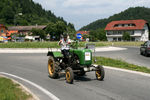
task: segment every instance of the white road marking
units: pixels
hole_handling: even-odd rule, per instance
[[[124,69],[118,68],[107,66],[102,66],[106,69],[109,69],[119,71],[131,73],[140,75],[148,77],[150,77],[150,74],[142,72],[135,71]],[[94,66],[98,66],[99,65],[93,64]]]
[[[127,48],[118,47],[114,47],[110,46],[111,47],[96,47],[96,51],[98,52],[102,52],[113,51],[118,51],[127,50]]]
[[[148,77],[150,77],[150,74],[147,73],[134,71],[125,69],[117,68],[106,66],[104,66],[104,68],[114,70],[125,72],[136,74],[141,75]]]
[[[24,81],[37,88],[47,95],[48,96],[53,100],[60,100],[60,99],[51,93],[47,90],[40,86],[28,80],[15,75],[3,72],[0,72],[0,74],[5,75],[7,75],[21,80]]]

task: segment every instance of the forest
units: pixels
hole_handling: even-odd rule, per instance
[[[0,0],[0,24],[4,24],[8,26],[17,25],[24,25],[22,26],[29,25],[36,25],[36,24],[40,25],[44,25],[50,22],[54,22],[54,23],[58,21],[63,21],[67,26],[67,22],[61,17],[58,17],[54,15],[54,13],[49,10],[48,11],[42,8],[43,7],[39,4],[32,1],[34,0]]]

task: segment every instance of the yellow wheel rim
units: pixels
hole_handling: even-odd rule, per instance
[[[70,79],[70,73],[68,72],[66,72],[66,79],[69,83]]]
[[[53,62],[52,60],[49,60],[48,65],[49,74],[52,75],[53,75],[54,71]]]
[[[100,71],[96,71],[97,78],[100,79],[101,77]]]

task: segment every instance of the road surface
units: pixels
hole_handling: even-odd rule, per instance
[[[109,51],[105,52],[107,51],[98,52],[97,51],[95,55],[97,56],[101,56],[113,58],[123,60],[130,63],[137,65],[145,66],[146,67],[150,67],[150,57],[146,57],[142,55],[140,55],[140,49],[137,47],[122,47],[124,48],[128,48],[126,50],[114,51]]]
[[[48,77],[47,68],[47,61],[48,57],[44,53],[42,54],[0,54],[0,72],[5,72],[16,75],[23,78],[35,83],[40,86],[47,90],[53,94],[61,100],[149,100],[150,98],[150,77],[141,76],[141,75],[118,71],[107,69],[105,69],[106,73],[106,75],[104,81],[97,81],[95,77],[95,73],[93,72],[87,73],[85,77],[83,77],[75,78],[74,84],[70,85],[65,82],[65,78],[63,75],[58,79],[51,79]],[[18,79],[14,78],[14,79],[18,81],[24,85],[28,88],[42,100],[50,100],[50,98],[44,93],[42,91],[27,83]]]

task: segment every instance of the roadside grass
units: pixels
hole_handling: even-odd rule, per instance
[[[136,71],[148,73],[150,73],[150,69],[146,67],[142,66],[134,65],[135,64],[130,64],[122,60],[115,59],[104,57],[96,57],[97,61],[95,64],[101,65],[114,67],[119,68],[131,70]]]
[[[7,43],[0,43],[0,48],[50,48],[48,47],[53,48],[60,48],[60,45],[59,47],[58,42],[15,42],[17,43],[13,42],[9,42]]]
[[[27,94],[24,92],[22,90],[19,86],[21,86],[19,84],[15,84],[14,82],[9,79],[1,77],[0,78],[0,100],[29,100],[32,96],[28,94]]]
[[[141,44],[145,43],[143,42],[139,41],[137,42],[109,42],[114,46],[141,46]]]
[[[17,43],[11,42],[7,42],[9,43],[0,43],[0,48],[60,48],[60,45],[59,47],[58,42],[20,42],[22,43],[16,42]],[[87,43],[91,43],[96,45],[96,47],[109,46],[139,46],[145,42],[80,42],[79,43],[79,47],[85,47],[85,44]]]

